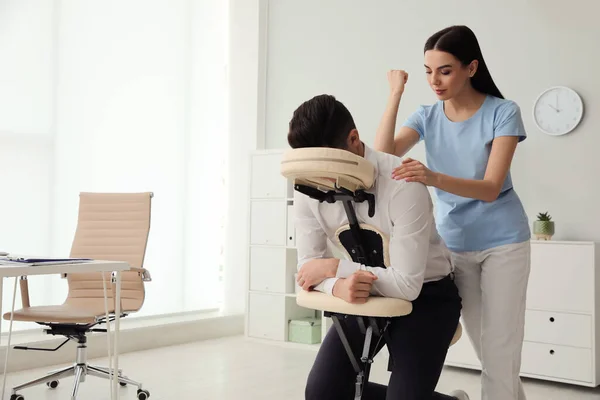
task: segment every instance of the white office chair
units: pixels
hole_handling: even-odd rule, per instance
[[[317,200],[332,203],[342,200],[348,219],[348,224],[339,228],[336,233],[337,246],[354,261],[377,267],[386,268],[389,264],[388,238],[374,226],[358,223],[353,203],[368,202],[369,217],[375,214],[375,196],[365,191],[373,186],[375,178],[375,167],[364,158],[344,150],[329,148],[301,148],[288,151],[282,159],[281,172],[284,177],[292,179],[295,190]],[[401,299],[378,297],[369,297],[365,304],[352,304],[333,296],[315,291],[310,292],[302,290],[297,296],[297,304],[302,307],[323,311],[324,315],[332,320],[357,375],[355,387],[355,400],[361,399],[363,386],[368,382],[370,369],[374,355],[369,351],[373,336],[384,341],[388,340],[387,328],[391,322],[391,318],[404,316],[412,313],[412,303]],[[349,345],[342,321],[349,316],[358,317],[359,326],[365,338],[361,360],[356,358]],[[457,342],[463,333],[460,322],[450,345]]]

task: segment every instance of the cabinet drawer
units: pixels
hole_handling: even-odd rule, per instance
[[[591,349],[592,345],[592,321],[591,316],[587,315],[565,314],[563,313],[542,311],[526,310],[525,339],[527,341],[578,347]]]
[[[256,245],[277,245],[286,246],[286,201],[252,201],[251,206],[251,244]]]
[[[249,297],[248,318],[248,336],[265,339],[285,341],[286,326],[285,303],[286,298],[283,296],[255,293],[250,293]]]
[[[592,382],[592,351],[589,349],[583,349],[547,344],[529,342],[525,342],[523,346],[521,372],[524,373],[585,382]]]
[[[250,251],[250,290],[283,293],[294,293],[294,281],[292,276],[296,269],[297,261],[296,253],[283,248],[265,247],[252,247]]]
[[[527,293],[527,307],[533,309],[564,311],[568,312],[572,311],[583,312],[591,314],[594,302],[594,268],[595,264],[594,246],[570,244],[543,244],[532,242],[531,251],[531,271]]]
[[[258,154],[252,156],[251,175],[251,198],[285,198],[287,194],[288,181],[281,175],[281,170],[280,163],[282,158],[282,154]]]

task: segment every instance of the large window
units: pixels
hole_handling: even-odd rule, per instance
[[[223,294],[221,279],[226,205],[227,107],[227,1],[213,0],[47,1],[24,2],[12,0],[3,3],[0,15],[0,55],[4,61],[0,66],[0,164],[5,190],[0,203],[3,228],[0,232],[0,250],[32,254],[68,255],[76,224],[79,191],[121,192],[154,191],[151,227],[145,265],[152,273],[153,281],[147,285],[147,298],[140,316],[219,308]],[[58,277],[39,277],[30,280],[32,304],[58,304],[66,298],[66,282]],[[5,311],[12,300],[13,281],[4,283],[3,303]],[[18,324],[15,329],[31,328],[31,324]]]

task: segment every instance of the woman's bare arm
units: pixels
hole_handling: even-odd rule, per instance
[[[400,166],[393,171],[392,175],[393,179],[405,179],[410,182],[419,182],[459,196],[490,202],[496,200],[500,193],[509,170],[519,138],[515,136],[504,136],[494,139],[485,174],[483,179],[469,179],[459,178],[432,171],[419,161],[411,159],[405,159]]]
[[[395,138],[394,136],[397,119],[397,115],[405,84],[408,78],[408,74],[404,71],[400,70],[394,70],[387,73],[391,91],[382,117],[378,128],[376,134],[374,146],[376,150],[396,155],[400,157],[407,153],[419,140],[419,134],[413,129],[406,127],[401,127]]]
[[[464,179],[452,177],[447,175],[439,174],[436,187],[447,192],[455,194],[464,197],[479,199],[483,201],[490,202],[496,200],[499,195],[511,165],[518,142],[518,137],[514,136],[507,136],[494,139],[484,178],[480,180]]]

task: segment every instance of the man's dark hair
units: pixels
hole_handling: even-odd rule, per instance
[[[288,139],[289,145],[293,148],[316,147],[327,147],[345,149],[347,148],[347,138],[351,130],[356,128],[354,121],[351,114],[346,107],[333,96],[324,94],[316,96],[300,105],[294,112],[291,120],[289,124]]]

